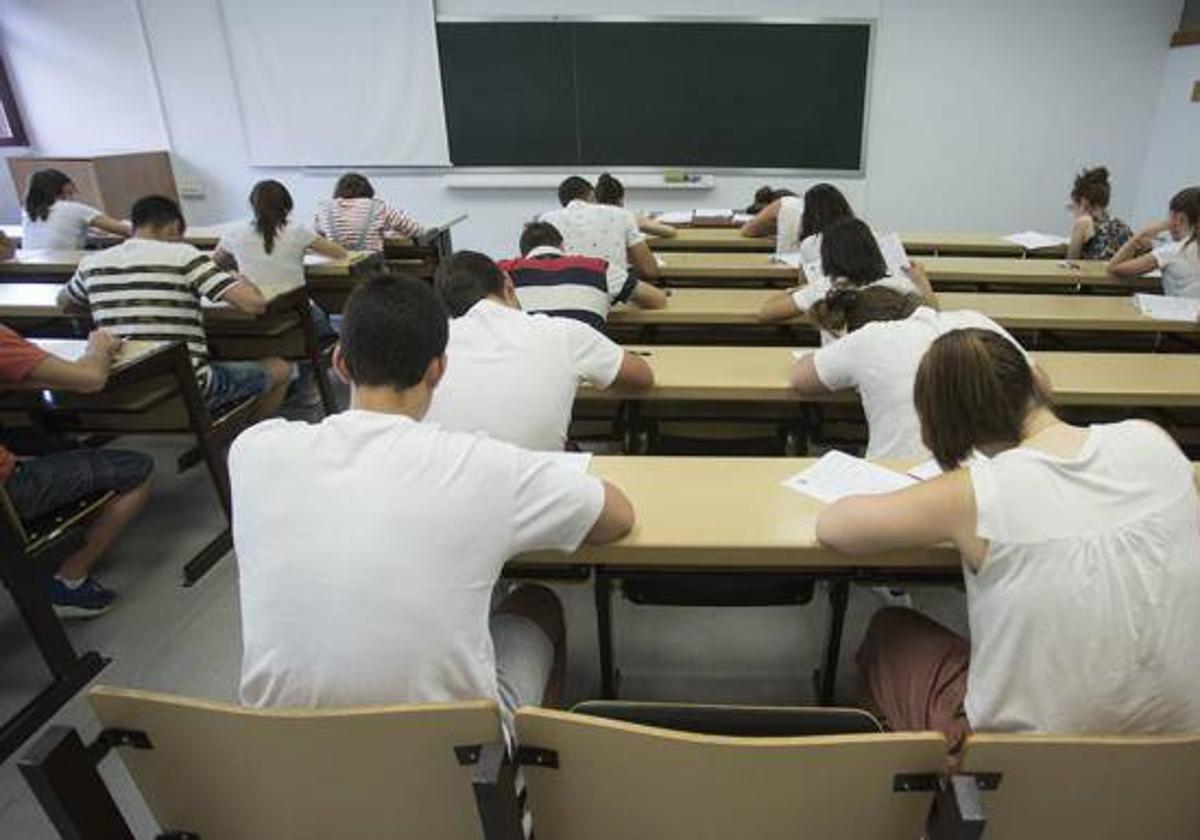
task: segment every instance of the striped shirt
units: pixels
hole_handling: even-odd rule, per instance
[[[400,236],[415,237],[423,232],[422,226],[403,212],[390,207],[378,198],[335,198],[322,201],[315,215],[315,230],[320,235],[333,240],[348,250],[364,250],[377,252],[383,250],[385,233],[393,233]]]
[[[65,287],[66,296],[79,305],[89,307],[94,323],[116,335],[130,339],[186,342],[201,389],[207,389],[209,377],[209,356],[201,309],[201,295],[216,302],[239,280],[218,269],[209,255],[188,244],[135,238],[116,246],[89,254],[81,260],[75,274]]]
[[[532,249],[526,257],[499,262],[499,267],[512,278],[521,307],[526,312],[573,318],[601,331],[605,326],[611,303],[606,279],[607,263],[597,257],[565,256],[561,250],[546,245]]]

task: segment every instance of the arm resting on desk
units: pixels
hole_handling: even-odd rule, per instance
[[[650,365],[642,358],[625,350],[617,375],[609,387],[618,387],[642,389],[651,387],[654,383],[654,373]]]
[[[802,395],[809,396],[819,396],[832,393],[835,389],[831,389],[822,382],[818,374],[814,358],[815,352],[811,352],[798,360],[793,369],[790,379],[792,388]]]
[[[666,308],[668,304],[667,292],[649,283],[639,280],[629,298],[631,303],[643,309],[653,310]]]
[[[88,223],[90,227],[98,229],[113,235],[127,238],[132,235],[132,229],[129,223],[101,214],[90,219]]]
[[[259,315],[265,312],[267,308],[267,302],[262,293],[254,283],[247,278],[242,277],[233,286],[229,287],[221,297],[221,301],[226,302],[244,312],[255,315]]]
[[[611,483],[604,481],[605,500],[601,513],[584,539],[586,543],[595,545],[613,542],[623,537],[631,531],[635,521],[635,514],[631,503],[622,491]]]
[[[33,388],[45,388],[84,393],[97,393],[106,386],[113,359],[123,343],[120,340],[101,330],[95,330],[89,335],[87,350],[77,361],[69,361],[52,355],[48,356],[35,367],[21,384]]]
[[[742,226],[739,231],[741,236],[751,238],[759,238],[769,236],[776,232],[778,215],[781,207],[781,200],[777,199],[761,210]]]
[[[333,241],[322,236],[318,236],[309,246],[309,249],[320,255],[339,260],[345,259],[349,256],[349,252],[341,245]]]
[[[658,221],[642,214],[638,214],[638,226],[641,231],[649,235],[665,238],[672,238],[677,236],[677,230],[672,226]]]
[[[758,319],[763,322],[773,322],[790,320],[800,315],[801,311],[797,306],[793,297],[794,290],[774,292],[764,301],[758,313]]]
[[[659,269],[657,259],[645,241],[636,243],[628,248],[628,257],[632,269],[642,280],[656,280],[659,275]]]

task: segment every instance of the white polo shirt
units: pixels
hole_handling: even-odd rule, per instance
[[[1162,272],[1162,281],[1165,294],[1172,296],[1200,299],[1200,247],[1195,240],[1187,243],[1175,242],[1154,249],[1152,253],[1157,264]]]
[[[610,294],[615,301],[626,300],[632,287],[628,282],[629,269],[628,248],[644,240],[645,236],[639,230],[634,215],[622,207],[595,204],[576,199],[563,208],[543,214],[539,220],[553,224],[563,237],[563,249],[565,253],[602,258],[608,262],[607,276]]]
[[[246,220],[233,225],[224,231],[218,243],[218,249],[230,253],[237,261],[239,271],[260,287],[289,289],[305,286],[304,255],[317,236],[313,230],[305,225],[290,221],[277,232],[270,254],[266,251],[264,240],[252,221]]]
[[[968,310],[942,312],[922,306],[905,320],[872,322],[817,349],[813,359],[819,380],[830,390],[858,389],[870,430],[866,457],[880,459],[928,459],[931,455],[922,442],[920,424],[913,395],[917,370],[927,350],[941,334],[960,329],[975,328],[990,330],[1006,337],[1018,348],[1017,342],[1003,328],[982,314]]]
[[[800,237],[802,226],[802,219],[804,204],[803,199],[798,196],[785,196],[780,199],[780,207],[776,222],[776,253],[783,254],[797,251],[802,245]]]
[[[229,458],[243,634],[241,701],[257,707],[318,707],[498,699],[495,653],[488,625],[492,590],[507,559],[533,550],[575,551],[598,518],[605,502],[602,481],[537,454],[479,436],[452,433],[401,415],[351,410],[313,424],[275,419],[254,425],[235,440]]]
[[[22,248],[29,250],[71,250],[82,249],[87,246],[87,233],[91,220],[103,214],[99,209],[77,202],[59,199],[49,208],[47,219],[33,220],[22,210]]]
[[[624,357],[624,350],[591,326],[570,319],[523,312],[485,298],[450,323],[446,373],[436,390],[426,419],[453,431],[478,432],[534,450],[561,451],[565,443],[577,389],[583,383],[606,389],[615,380]]]

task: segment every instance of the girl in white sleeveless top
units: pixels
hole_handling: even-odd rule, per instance
[[[990,331],[968,329],[945,334],[932,345],[919,369],[914,394],[925,443],[947,472],[938,478],[894,494],[846,499],[824,510],[817,524],[818,539],[843,552],[861,554],[951,542],[963,558],[971,636],[969,643],[913,611],[890,609],[879,612],[858,655],[868,700],[895,729],[941,729],[956,749],[969,731],[1120,734],[1200,731],[1200,508],[1193,469],[1173,441],[1159,428],[1144,420],[1076,428],[1057,419],[1050,406],[1048,390],[1031,370],[1023,354],[1006,339]]]

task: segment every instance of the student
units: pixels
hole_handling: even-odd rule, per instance
[[[1067,254],[1067,259],[1109,260],[1132,235],[1130,228],[1124,221],[1109,215],[1107,210],[1111,193],[1108,170],[1103,166],[1090,169],[1085,169],[1076,176],[1071,192],[1071,203],[1069,207],[1073,215]]]
[[[131,232],[129,224],[113,218],[94,208],[76,201],[77,189],[69,177],[60,171],[53,169],[45,169],[34,172],[29,181],[24,204],[22,222],[22,247],[27,250],[78,250],[86,247],[88,228],[95,228],[120,237],[128,237]]]
[[[500,262],[500,269],[511,277],[521,309],[527,312],[574,318],[598,330],[604,329],[614,296],[610,293],[607,282],[607,265],[603,259],[563,254],[563,237],[553,225],[545,222],[531,222],[524,227],[519,245],[523,257]],[[662,309],[668,301],[665,291],[639,280],[629,297],[631,303],[645,309]]]
[[[93,566],[143,508],[150,494],[153,460],[143,453],[103,448],[75,449],[20,460],[0,444],[0,482],[18,516],[27,522],[98,494],[112,492],[116,495],[87,527],[83,544],[66,558],[46,583],[54,611],[62,617],[91,617],[108,611],[117,595],[89,574]],[[99,329],[89,334],[85,353],[74,362],[49,354],[6,327],[0,325],[0,380],[8,387],[61,390],[85,393],[102,391],[122,341]]]
[[[786,188],[772,188],[768,184],[756,190],[752,203],[745,209],[745,213],[754,216],[773,203],[786,196],[796,196],[795,192]]]
[[[778,195],[757,211],[753,217],[741,226],[740,236],[755,238],[776,235],[776,254],[795,253],[799,249],[802,219],[804,208],[804,200],[790,191],[781,190]],[[755,196],[768,197],[760,191]]]
[[[1197,731],[1200,720],[1200,509],[1192,467],[1174,442],[1151,422],[1135,420],[1079,428],[1060,421],[1024,356],[1011,342],[991,330],[952,331],[936,340],[918,370],[914,396],[925,442],[947,473],[900,492],[844,499],[822,511],[816,531],[822,543],[847,554],[871,554],[950,543],[962,556],[971,634],[969,642],[914,611],[887,609],[875,615],[857,658],[867,701],[894,730],[937,730],[946,734],[956,752],[969,731],[1120,734]],[[985,455],[961,464],[974,449]]]
[[[255,184],[250,194],[250,204],[254,215],[253,219],[237,223],[224,231],[215,250],[214,259],[220,265],[236,264],[238,271],[261,289],[291,290],[305,286],[304,255],[309,251],[334,259],[345,259],[348,253],[342,246],[316,234],[307,226],[289,221],[293,205],[292,197],[284,185],[276,180],[264,180]]]
[[[403,212],[393,208],[375,196],[374,188],[366,177],[352,171],[341,176],[336,183],[332,200],[320,201],[314,220],[316,233],[332,240],[348,250],[378,252],[384,250],[384,236],[391,235],[415,238],[423,233],[422,226]]]
[[[1157,269],[1162,270],[1162,285],[1166,295],[1200,299],[1200,247],[1197,243],[1197,235],[1200,230],[1200,187],[1192,186],[1175,193],[1170,202],[1168,219],[1143,229],[1120,248],[1109,263],[1108,268],[1111,273],[1122,276],[1138,276]],[[1153,240],[1164,231],[1169,232],[1173,242],[1154,249]]]
[[[821,273],[794,290],[778,292],[767,298],[759,312],[760,320],[770,322],[787,320],[807,312],[835,286],[863,287],[877,284],[890,287],[904,293],[916,293],[923,297],[927,306],[937,308],[938,304],[922,265],[915,261],[899,275],[890,274],[874,234],[863,221],[850,217],[833,224],[819,237]]]
[[[571,176],[562,182],[557,193],[563,208],[542,214],[539,220],[554,225],[562,235],[566,253],[603,258],[608,264],[608,287],[614,303],[630,299],[639,281],[652,281],[658,277],[658,263],[633,219],[623,208],[595,204],[595,193],[589,182],[578,176]]]
[[[251,396],[260,397],[255,417],[269,416],[278,408],[293,367],[281,358],[233,362],[210,362],[201,309],[200,296],[225,303],[252,314],[261,314],[267,306],[263,295],[249,280],[231,276],[219,269],[208,255],[179,240],[186,224],[176,202],[158,195],[139,198],[132,209],[133,238],[119,245],[86,255],[80,262],[76,273],[57,296],[61,308],[90,308],[93,322],[115,335],[131,339],[186,342],[199,384],[211,413]]]
[[[955,329],[974,328],[989,330],[1019,345],[1005,330],[986,316],[969,310],[943,311],[929,307],[921,297],[879,284],[863,287],[846,286],[834,289],[811,309],[813,318],[823,329],[842,336],[798,360],[791,377],[792,386],[802,395],[816,397],[843,390],[858,390],[870,432],[865,456],[874,459],[899,459],[926,460],[931,456],[922,441],[920,424],[912,396],[919,363],[936,338]]]
[[[625,190],[622,183],[609,173],[603,173],[598,177],[595,189],[595,199],[597,203],[607,206],[624,207]],[[630,210],[629,212],[641,232],[652,236],[669,238],[677,236],[676,228],[653,219],[643,214]]]
[[[449,364],[426,417],[451,431],[478,432],[534,450],[560,451],[564,448],[577,389],[584,383],[603,390],[610,387],[645,388],[654,384],[653,371],[643,358],[627,352],[593,328],[569,319],[527,314],[520,310],[512,282],[491,259],[477,252],[459,251],[439,267],[434,286],[452,317],[447,355]]]
[[[446,313],[425,281],[382,275],[367,279],[349,297],[333,368],[351,387],[351,409],[313,424],[275,419],[242,432],[231,449],[230,466],[244,646],[240,695],[245,704],[261,707],[326,707],[487,699],[499,702],[510,731],[513,712],[522,705],[554,704],[563,679],[565,641],[561,608],[547,588],[521,587],[490,609],[499,576],[509,558],[534,550],[575,551],[583,542],[604,543],[620,538],[633,527],[633,510],[621,491],[601,480],[542,455],[481,436],[452,432],[422,421],[446,369]]]

